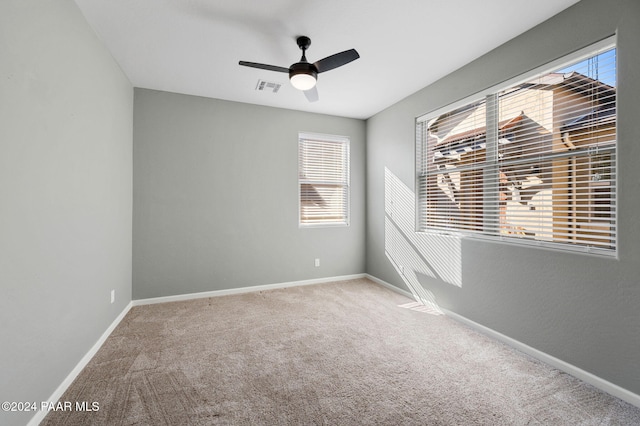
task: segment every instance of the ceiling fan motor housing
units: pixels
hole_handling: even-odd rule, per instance
[[[313,76],[314,79],[317,79],[317,69],[314,65],[307,62],[299,62],[290,66],[289,71],[289,77],[291,78],[296,75],[301,74],[305,74]]]

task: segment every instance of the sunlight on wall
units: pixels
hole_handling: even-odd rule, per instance
[[[439,309],[432,293],[424,288],[418,280],[418,274],[425,275],[446,283],[461,287],[461,244],[459,238],[452,236],[437,235],[415,232],[415,195],[402,181],[385,167],[385,253],[394,266],[401,277],[416,299],[440,314]]]

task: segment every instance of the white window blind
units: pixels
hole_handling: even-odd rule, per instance
[[[526,78],[524,82],[490,91],[483,97],[436,115],[420,117],[416,122],[418,230],[447,231],[516,242],[615,255],[617,235],[616,222],[616,49],[609,44],[567,65]]]
[[[300,133],[299,138],[299,226],[345,225],[349,225],[349,182],[350,176],[349,139],[345,137],[328,135],[319,135]]]

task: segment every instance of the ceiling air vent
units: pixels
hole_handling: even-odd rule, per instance
[[[279,83],[269,82],[262,80],[258,80],[258,82],[256,86],[256,90],[259,91],[270,91],[274,93],[278,92],[282,85]]]

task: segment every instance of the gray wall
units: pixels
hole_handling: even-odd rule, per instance
[[[134,131],[133,298],[137,299],[243,287],[360,273],[364,273],[365,257],[365,181],[365,121],[264,107],[135,88]],[[351,226],[303,230],[298,227],[297,140],[299,131],[344,135],[351,139]],[[314,258],[320,258],[320,267],[314,267]]]
[[[412,279],[420,284],[440,306],[583,369],[640,395],[640,223],[637,219],[640,209],[639,140],[640,58],[638,47],[640,36],[640,3],[636,0],[584,0],[566,11],[371,118],[367,123],[367,272],[404,289],[410,289]],[[619,88],[619,260],[479,241],[424,237],[419,241],[402,233],[391,215],[385,213],[385,197],[403,199],[405,204],[413,204],[414,178],[414,118],[548,62],[618,32]],[[385,249],[408,263],[407,282],[398,275],[385,253]]]
[[[2,0],[0,4],[0,288],[0,401],[46,401],[131,300],[132,119],[133,91],[129,82],[89,27],[73,1]],[[25,424],[34,413],[0,413],[0,425]],[[116,289],[116,303],[110,304],[110,289]]]

